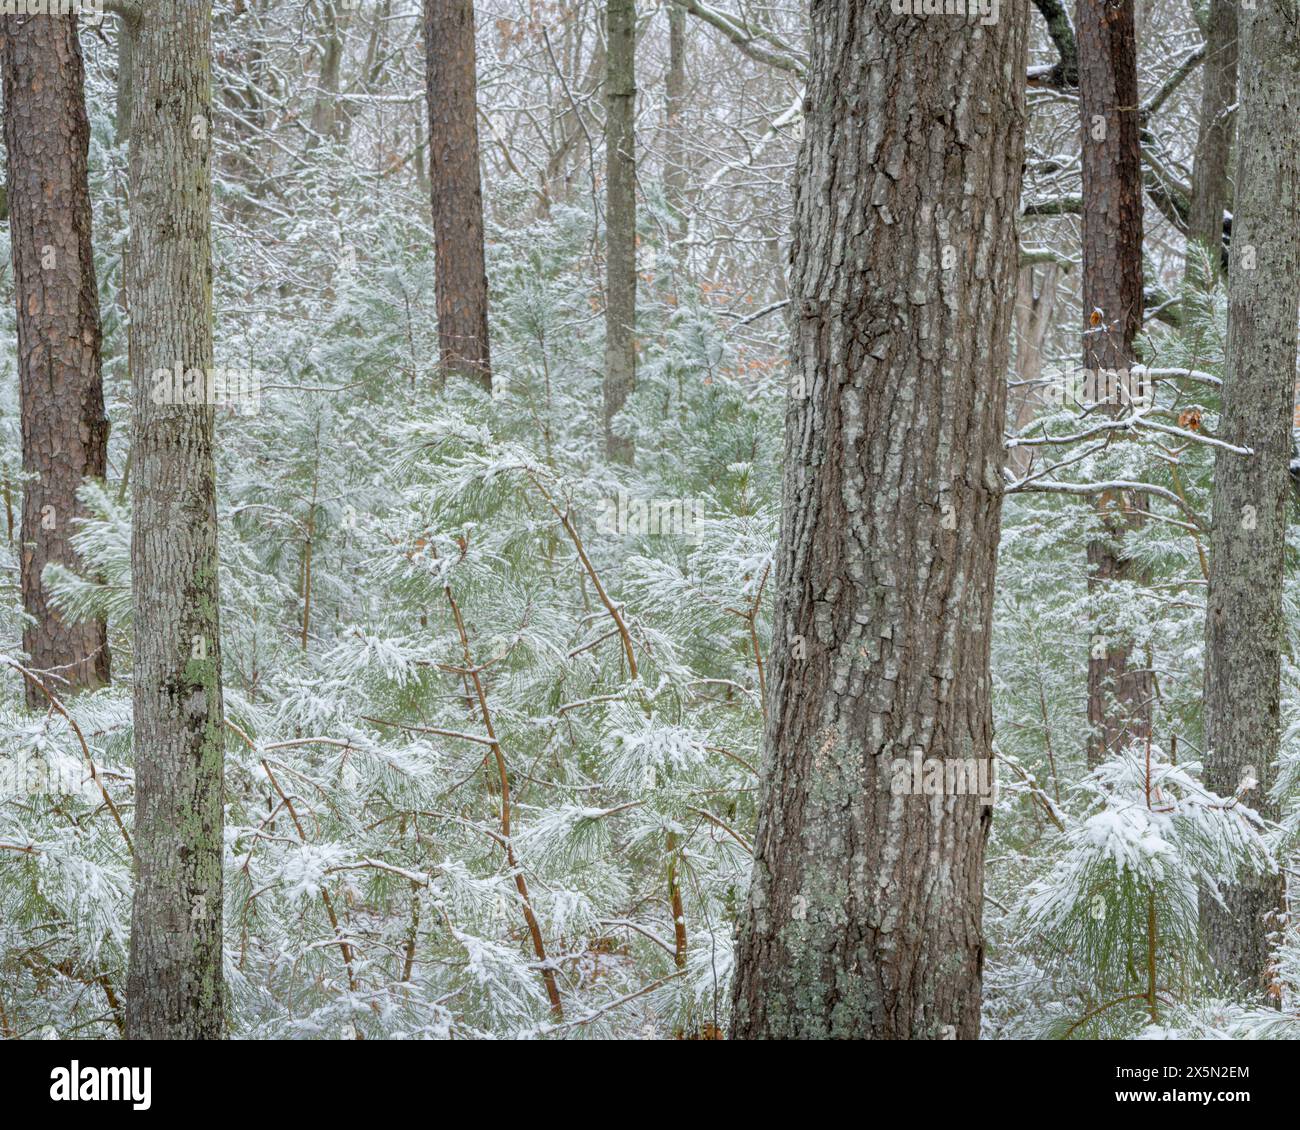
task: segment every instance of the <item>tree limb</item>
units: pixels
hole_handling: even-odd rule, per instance
[[[758,37],[745,25],[697,0],[670,0],[676,5],[720,32],[744,54],[754,60],[796,75],[802,79],[806,77],[807,69],[805,63],[792,54],[773,50],[761,44]]]
[[[1046,23],[1048,33],[1059,55],[1059,60],[1046,74],[1031,72],[1029,78],[1030,85],[1062,89],[1077,88],[1079,79],[1077,42],[1067,10],[1060,0],[1034,0],[1035,5]]]

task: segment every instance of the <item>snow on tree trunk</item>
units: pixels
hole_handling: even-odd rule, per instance
[[[811,67],[797,185],[793,296],[796,327],[789,403],[770,697],[752,887],[740,928],[734,989],[734,1032],[737,1037],[975,1038],[980,1016],[984,847],[992,810],[975,795],[909,795],[911,758],[970,759],[988,771],[992,738],[989,643],[1000,504],[1007,361],[1017,270],[1016,230],[1023,145],[1026,8],[1006,5],[992,26],[947,16],[892,16],[887,4],[818,0],[812,5]]]
[[[133,481],[134,740],[136,781],[136,851],[127,994],[127,1035],[131,1038],[219,1038],[224,1027],[222,966],[223,732],[212,405],[167,403],[157,374],[181,367],[192,390],[213,367],[210,232],[210,5],[196,0],[157,0],[140,19],[135,43],[130,151],[132,221],[129,272],[132,315],[129,346],[133,393]]]

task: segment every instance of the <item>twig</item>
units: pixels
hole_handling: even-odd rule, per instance
[[[134,857],[133,843],[116,806],[109,795],[100,777],[83,732],[73,717],[45,683],[37,675],[7,656],[0,656],[1,660],[16,670],[40,689],[45,695],[53,709],[65,718],[77,737],[92,778],[125,841],[130,855]]]
[[[718,827],[732,837],[749,855],[753,856],[753,849],[747,840],[719,818],[704,810],[688,806],[687,810],[703,818]]]
[[[539,924],[533,910],[525,878],[516,860],[511,839],[511,809],[509,777],[503,750],[496,736],[479,669],[474,666],[469,640],[462,615],[448,583],[443,590],[451,609],[461,644],[465,662],[478,702],[483,722],[489,738],[498,773],[501,793],[501,834],[504,841],[508,864],[521,900],[524,918],[531,937],[553,1012],[558,1018],[563,1019],[563,1009],[553,968],[548,961]]]
[[[544,498],[552,511],[558,518],[573,544],[583,567],[592,582],[598,597],[614,621],[624,649],[628,664],[630,678],[635,682],[639,677],[638,668],[630,633],[617,606],[609,598],[587,554],[584,546],[566,510],[561,511],[552,495],[541,482],[533,468],[525,467],[525,472]]]

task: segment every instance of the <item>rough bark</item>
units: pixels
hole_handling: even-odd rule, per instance
[[[49,682],[57,692],[100,686],[110,681],[110,660],[104,621],[68,622],[55,610],[41,573],[48,564],[82,567],[71,544],[76,519],[86,515],[75,494],[85,478],[104,478],[109,425],[104,410],[101,373],[101,329],[91,235],[91,211],[87,175],[89,131],[83,92],[84,71],[75,16],[0,16],[0,64],[3,68],[12,254],[16,295],[24,484],[21,524],[20,579],[24,611],[31,619],[23,628],[23,646],[34,668],[50,674]],[[29,684],[26,699],[33,708],[47,705],[40,689]]]
[[[215,410],[211,405],[155,403],[155,374],[177,366],[206,373],[213,368],[210,232],[210,5],[200,0],[156,0],[137,25],[130,142],[131,230],[129,265],[132,314],[129,343],[133,386],[133,538],[135,821],[136,847],[126,1022],[129,1038],[196,1039],[220,1037],[223,1031],[222,916],[223,727],[213,435]]]
[[[1143,232],[1143,188],[1133,0],[1078,0],[1076,12],[1082,128],[1083,369],[1092,373],[1130,371],[1135,361],[1133,344],[1143,318],[1142,242]],[[1088,763],[1093,766],[1110,753],[1150,734],[1152,689],[1150,668],[1132,653],[1132,644],[1105,616],[1094,621],[1088,652]],[[1106,495],[1097,500],[1104,531],[1087,546],[1090,589],[1098,590],[1132,575],[1133,567],[1122,551],[1123,532],[1141,519],[1142,500],[1128,494]],[[1115,400],[1103,409],[1113,416],[1128,409]]]
[[[738,935],[733,1017],[736,1038],[976,1038],[980,1026],[983,857],[991,810],[973,795],[892,795],[897,768],[915,749],[925,757],[967,759],[991,767],[989,643],[1000,504],[1007,365],[1017,265],[1016,229],[1023,148],[1026,7],[1005,5],[995,26],[947,17],[896,16],[873,0],[813,0],[805,134],[797,174],[792,292],[795,314],[770,691],[752,885]]]
[[[1188,223],[1189,244],[1196,242],[1212,253],[1212,262],[1219,263],[1222,258],[1224,214],[1228,199],[1228,172],[1235,120],[1231,108],[1236,100],[1238,49],[1238,0],[1210,0],[1206,31],[1206,57],[1202,67],[1203,84],[1197,143],[1194,158],[1192,192]],[[1188,282],[1194,282],[1196,257],[1188,255]]]
[[[476,102],[476,50],[472,0],[425,0],[426,76],[430,126],[430,166],[436,265],[436,297],[442,374],[474,379],[490,391],[492,386],[488,332],[488,294],[484,249],[484,225]]]
[[[607,275],[605,365],[603,392],[604,448],[609,458],[630,464],[634,458],[634,439],[616,432],[613,422],[635,386],[636,351],[635,330],[637,277],[636,272],[636,179],[634,123],[635,88],[635,38],[636,16],[634,0],[608,0],[606,11],[607,64],[606,83],[606,271]]]
[[[1206,785],[1222,795],[1236,794],[1249,767],[1260,784],[1245,799],[1265,816],[1276,820],[1279,809],[1267,796],[1279,747],[1280,658],[1284,632],[1282,594],[1292,416],[1296,374],[1297,310],[1300,305],[1300,51],[1300,7],[1295,0],[1270,0],[1242,13],[1240,136],[1229,299],[1226,369],[1219,435],[1230,442],[1253,449],[1251,458],[1219,452],[1215,468],[1205,667]],[[1209,954],[1223,976],[1256,992],[1265,988],[1270,913],[1281,906],[1281,878],[1271,875],[1225,890],[1226,910],[1206,894],[1201,901],[1201,921]]]

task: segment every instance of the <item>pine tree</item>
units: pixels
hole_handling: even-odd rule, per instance
[[[32,708],[46,707],[46,694],[102,686],[110,678],[110,659],[104,619],[69,619],[53,604],[43,574],[47,564],[77,569],[82,565],[71,541],[86,510],[76,495],[84,480],[104,477],[108,434],[101,375],[101,327],[91,239],[91,212],[87,166],[89,131],[83,92],[84,73],[76,16],[0,16],[0,64],[3,68],[11,241],[17,301],[24,470],[31,476],[24,485],[20,552],[23,605],[31,620],[23,628],[23,647],[47,690],[29,680],[26,699]]]
[[[477,84],[474,12],[471,0],[425,0],[426,83],[429,118],[430,173],[437,268],[437,308],[442,374],[469,377],[491,392],[492,382],[488,333],[488,293],[484,254],[484,219],[480,175],[476,88]]]
[[[1300,7],[1292,0],[1278,0],[1242,11],[1240,140],[1236,180],[1223,405],[1219,433],[1225,440],[1253,451],[1249,457],[1220,449],[1215,464],[1210,576],[1206,616],[1205,717],[1207,786],[1226,795],[1257,786],[1260,814],[1276,820],[1280,808],[1268,792],[1279,747],[1284,558],[1289,517],[1291,433],[1296,377],[1297,311],[1300,306],[1300,99],[1295,78],[1300,71]],[[1266,989],[1269,938],[1282,904],[1282,880],[1273,874],[1229,890],[1224,906],[1209,898],[1202,901],[1202,921],[1209,952],[1223,976],[1255,993]]]
[[[1143,320],[1142,240],[1143,236],[1143,187],[1133,0],[1078,0],[1076,15],[1082,138],[1083,350],[1083,374],[1129,373],[1136,362],[1134,342]],[[1151,672],[1119,627],[1102,618],[1094,622],[1089,648],[1088,675],[1089,764],[1095,764],[1123,746],[1150,735],[1153,686]],[[1126,532],[1141,521],[1142,497],[1123,491],[1104,492],[1097,502],[1102,529],[1087,547],[1089,581],[1099,589],[1130,578],[1134,570],[1121,545]],[[1107,399],[1104,410],[1114,416],[1125,409],[1118,399]]]
[[[903,795],[899,771],[916,755],[989,769],[992,735],[988,654],[1000,506],[1006,368],[1018,253],[1015,233],[1024,124],[1023,79],[1027,9],[1004,8],[996,25],[892,14],[881,4],[820,0],[812,6],[812,61],[797,182],[793,293],[796,308],[769,704],[752,887],[740,926],[734,993],[734,1034],[741,1038],[976,1038],[980,1026],[984,848],[991,812],[978,795]]]

